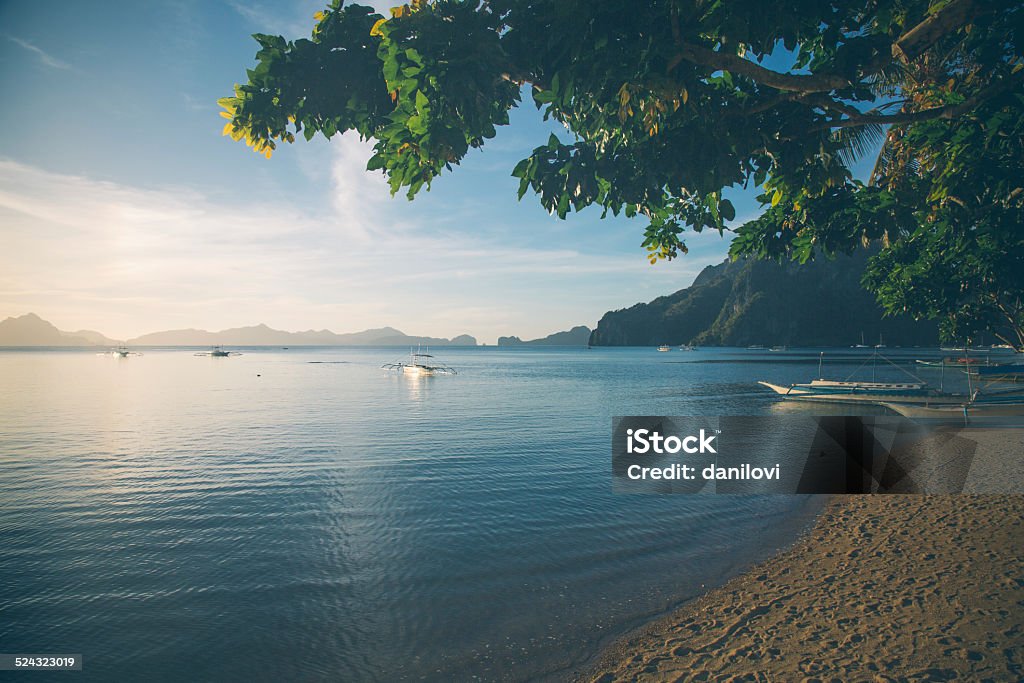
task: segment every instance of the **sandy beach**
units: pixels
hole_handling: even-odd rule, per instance
[[[583,680],[604,681],[1016,681],[1024,678],[1024,496],[950,496],[878,495],[838,497],[829,502],[813,530],[792,548],[608,648]]]

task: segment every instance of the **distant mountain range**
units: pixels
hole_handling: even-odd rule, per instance
[[[95,331],[87,330],[72,332],[65,332],[32,313],[15,318],[8,318],[0,322],[0,346],[71,346],[116,345],[116,342]]]
[[[151,333],[125,341],[131,346],[203,346],[219,344],[241,346],[286,346],[337,345],[342,346],[363,345],[374,346],[443,345],[476,346],[478,341],[470,335],[459,335],[452,339],[412,336],[390,327],[375,329],[354,333],[338,334],[325,329],[294,332],[280,331],[262,324],[254,326],[235,328],[214,332],[197,329],[183,329]],[[34,314],[29,314],[0,321],[0,346],[111,346],[120,343],[97,332],[86,330],[74,332],[65,332]]]
[[[535,346],[587,346],[591,333],[590,327],[582,326],[576,326],[569,330],[551,334],[543,338],[525,341],[516,336],[498,338],[498,346],[520,346],[524,345]]]
[[[498,346],[636,346],[692,344],[712,346],[784,345],[795,346],[847,346],[859,343],[893,346],[938,345],[938,331],[935,323],[914,321],[907,316],[885,317],[879,305],[860,283],[870,250],[832,260],[820,259],[804,265],[757,260],[728,261],[704,269],[689,287],[651,301],[604,314],[593,332],[584,325],[527,342],[515,336],[499,337]],[[286,332],[262,324],[213,332],[196,329],[172,330],[147,334],[125,342],[137,346],[268,346],[355,345],[378,346],[445,345],[476,346],[475,337],[461,334],[452,339],[412,336],[390,327],[340,334],[325,329]],[[113,346],[118,342],[92,330],[66,332],[31,313],[0,321],[0,346]]]
[[[938,345],[938,328],[933,322],[917,322],[905,316],[885,317],[874,297],[859,284],[870,252],[860,251],[856,255],[816,260],[805,265],[758,260],[729,261],[703,269],[690,287],[652,301],[604,314],[590,338],[591,345],[620,346],[641,346],[690,344],[732,346],[765,345],[820,346],[847,346],[863,342],[872,345],[882,342],[888,346]]]
[[[272,345],[349,345],[404,346],[412,344],[435,345],[477,345],[476,339],[468,335],[460,335],[452,339],[412,336],[390,327],[366,330],[361,332],[338,334],[326,329],[290,332],[273,329],[264,324],[228,329],[217,332],[193,329],[175,330],[151,333],[127,341],[131,345],[150,346],[211,345],[217,344],[249,346]]]

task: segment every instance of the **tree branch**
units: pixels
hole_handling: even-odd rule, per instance
[[[759,83],[779,90],[804,93],[826,92],[851,86],[849,79],[833,74],[814,74],[804,75],[780,73],[763,67],[732,52],[721,52],[694,45],[686,44],[680,46],[679,51],[668,63],[667,71],[671,72],[683,60],[715,70],[722,70],[744,75]]]
[[[781,104],[788,102],[798,101],[807,96],[801,93],[789,93],[780,94],[748,108],[744,109],[742,113],[747,116],[751,116],[772,109]]]
[[[1020,84],[1024,76],[1024,71],[1018,75],[1005,78],[991,85],[959,104],[934,107],[914,112],[902,112],[894,114],[864,114],[850,107],[846,112],[847,118],[838,120],[832,120],[811,128],[807,132],[836,128],[853,127],[870,124],[894,125],[909,124],[936,119],[954,119],[976,108],[989,99]]]
[[[943,36],[960,29],[971,21],[980,11],[973,0],[954,0],[924,20],[902,36],[892,45],[892,56],[907,64],[915,60]]]

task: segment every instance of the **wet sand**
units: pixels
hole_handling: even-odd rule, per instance
[[[791,549],[609,647],[582,680],[605,681],[1024,681],[1024,495],[954,496],[878,495],[837,497],[827,505],[814,529]]]

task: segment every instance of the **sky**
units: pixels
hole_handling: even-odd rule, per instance
[[[601,217],[595,207],[561,220],[548,215],[531,193],[518,202],[512,167],[556,130],[528,101],[512,112],[512,124],[413,201],[390,196],[382,174],[364,171],[370,147],[353,134],[281,146],[270,161],[222,135],[216,99],[229,94],[255,60],[254,32],[280,34],[291,39],[307,36],[324,1],[160,0],[145,3],[81,0],[59,4],[0,0],[0,125],[5,132],[0,152],[0,318],[34,312],[64,330],[94,329],[116,339],[158,330],[192,327],[214,330],[261,323],[285,330],[328,329],[341,333],[389,325],[409,334],[449,337],[465,333],[492,344],[500,334],[534,338],[581,324],[594,327],[602,314],[687,287],[703,267],[724,260],[729,243],[715,232],[688,236],[689,255],[651,267],[641,246],[644,221]],[[751,190],[727,193],[738,207],[737,224],[758,214]],[[376,1],[381,12],[394,3]]]

